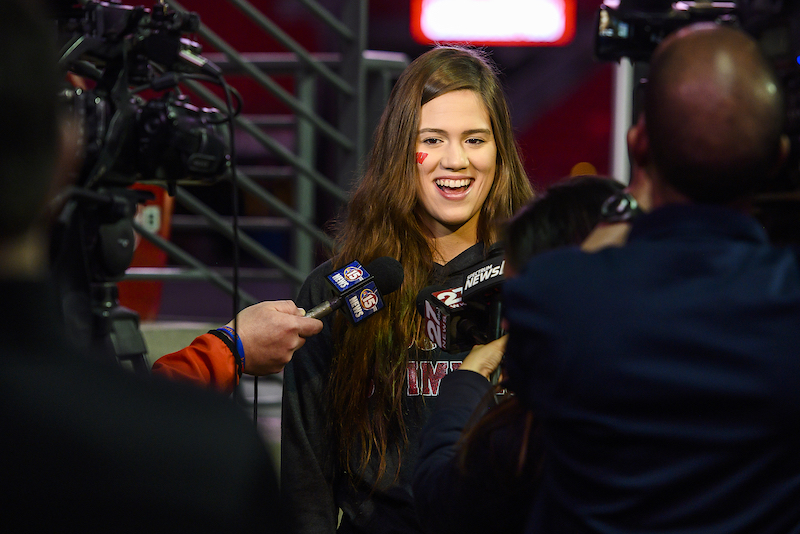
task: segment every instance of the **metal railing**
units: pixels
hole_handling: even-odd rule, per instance
[[[219,10],[228,7],[242,11],[262,32],[286,48],[286,52],[240,53],[202,22],[198,34],[218,52],[205,54],[225,75],[246,76],[289,110],[291,114],[242,115],[235,118],[237,144],[246,140],[252,157],[253,145],[270,164],[237,165],[236,182],[241,191],[273,215],[269,219],[250,217],[244,212],[239,217],[238,246],[262,266],[249,271],[251,276],[284,281],[295,291],[315,265],[318,247],[329,249],[333,243],[321,228],[327,221],[317,220],[318,206],[334,212],[348,199],[347,186],[351,183],[366,152],[369,135],[377,121],[396,77],[409,61],[403,53],[366,51],[367,0],[346,0],[342,6],[342,13],[336,16],[314,0],[298,0],[298,9],[304,9],[339,40],[334,50],[312,52],[305,49],[276,23],[245,0],[219,1]],[[128,280],[205,280],[232,295],[230,272],[210,267],[185,250],[136,224],[135,229],[143,237],[167,253],[171,261],[183,267],[130,268],[126,276]],[[230,215],[218,213],[195,196],[190,187],[177,187],[174,200],[190,215],[183,215],[182,224],[173,227],[173,235],[188,225],[212,233],[217,238],[232,240],[234,236]],[[291,257],[281,257],[247,234],[257,226],[256,219],[272,230],[287,233],[291,243]],[[187,82],[185,87],[209,106],[225,109],[225,102],[200,82]],[[272,183],[291,180],[291,199],[287,202],[269,189]],[[241,306],[271,297],[267,295],[251,295],[239,289]],[[290,76],[294,90],[290,92],[275,80],[273,76]],[[179,2],[169,0],[171,9],[187,11]],[[322,143],[326,148],[324,166],[318,160]],[[319,98],[323,90],[326,97],[335,91],[335,98]],[[287,131],[292,139],[289,144],[285,139]],[[273,135],[279,129],[284,138]]]

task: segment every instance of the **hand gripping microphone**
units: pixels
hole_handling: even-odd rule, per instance
[[[396,291],[402,284],[404,277],[402,265],[393,258],[385,256],[377,258],[364,268],[357,260],[334,272],[327,277],[337,294],[334,298],[326,301],[305,313],[307,317],[321,318],[340,308],[346,304],[349,319],[354,323],[360,322],[384,307],[382,296]]]

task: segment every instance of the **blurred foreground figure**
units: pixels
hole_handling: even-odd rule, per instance
[[[78,146],[59,120],[56,99],[58,90],[56,60],[50,46],[55,40],[33,0],[4,1],[0,29],[0,192],[0,330],[4,341],[0,350],[0,441],[4,523],[15,532],[279,532],[281,523],[277,507],[277,481],[268,453],[247,417],[218,395],[165,381],[138,376],[74,350],[64,335],[55,288],[48,276],[48,200],[68,175]]]
[[[800,357],[800,274],[797,251],[772,246],[760,224],[746,213],[746,198],[783,165],[789,142],[781,134],[784,115],[781,90],[752,38],[732,28],[694,24],[665,39],[652,58],[643,114],[627,135],[634,172],[649,185],[648,213],[632,217],[627,243],[590,253],[563,249],[536,256],[518,278],[505,283],[505,301],[510,330],[506,356],[509,385],[542,422],[544,457],[541,485],[527,528],[529,532],[760,532],[800,532]]]

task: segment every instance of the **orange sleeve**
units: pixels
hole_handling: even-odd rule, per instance
[[[204,334],[199,336],[187,347],[175,352],[163,356],[154,362],[151,370],[152,374],[175,380],[191,382],[200,386],[212,388],[226,394],[232,393],[235,386],[238,382],[238,378],[232,353],[222,340],[211,334]]]

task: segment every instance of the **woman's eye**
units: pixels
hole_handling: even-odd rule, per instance
[[[423,144],[432,145],[440,142],[440,140],[436,138],[425,138],[427,139],[423,139],[422,142]]]
[[[485,141],[483,139],[477,138],[470,138],[465,141],[469,144],[476,144],[474,145],[483,144]]]

